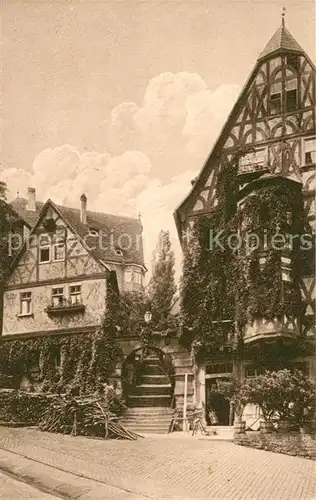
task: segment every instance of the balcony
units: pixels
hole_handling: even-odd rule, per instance
[[[244,344],[251,344],[259,342],[272,342],[278,339],[282,339],[290,342],[294,339],[298,339],[299,333],[298,321],[295,319],[290,319],[285,316],[282,320],[274,318],[270,320],[264,319],[257,319],[251,324],[246,324],[244,335]]]
[[[66,298],[60,298],[58,302],[50,304],[50,305],[45,308],[45,312],[50,316],[55,316],[74,313],[83,313],[85,309],[85,307],[82,303],[80,299],[74,302]]]

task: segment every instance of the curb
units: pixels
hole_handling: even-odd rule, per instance
[[[51,466],[40,463],[22,456],[18,454],[1,449],[0,470],[18,480],[29,484],[44,492],[64,499],[89,500],[147,500],[154,497],[147,496],[89,479],[87,479],[71,473],[62,471]]]

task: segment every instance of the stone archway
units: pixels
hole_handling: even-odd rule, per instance
[[[122,366],[122,386],[124,399],[128,407],[170,407],[171,405],[173,392],[172,361],[166,353],[157,347],[150,346],[146,348],[139,347],[130,352],[126,357]]]

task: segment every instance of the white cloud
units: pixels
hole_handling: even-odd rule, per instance
[[[84,192],[88,197],[88,209],[126,215],[136,216],[141,212],[144,229],[146,263],[150,265],[151,255],[161,229],[169,230],[177,257],[177,274],[179,274],[181,256],[173,215],[174,210],[189,192],[191,179],[197,175],[214,142],[231,108],[239,90],[238,85],[223,85],[214,90],[209,89],[204,81],[197,73],[163,73],[151,79],[145,91],[142,104],[138,106],[132,102],[124,102],[114,108],[111,115],[110,145],[114,146],[111,153],[88,151],[81,152],[75,146],[66,144],[43,150],[34,160],[32,172],[11,169],[5,170],[5,177],[12,196],[19,190],[21,196],[25,195],[26,186],[35,186],[40,200],[50,198],[57,203],[72,206],[79,206],[80,195]]]

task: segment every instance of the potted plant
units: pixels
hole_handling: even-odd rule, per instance
[[[234,423],[234,431],[238,434],[245,433],[246,427],[246,421],[242,420],[243,414],[245,407],[248,402],[248,397],[247,393],[243,387],[240,387],[235,393],[231,399],[234,409],[235,418]]]

